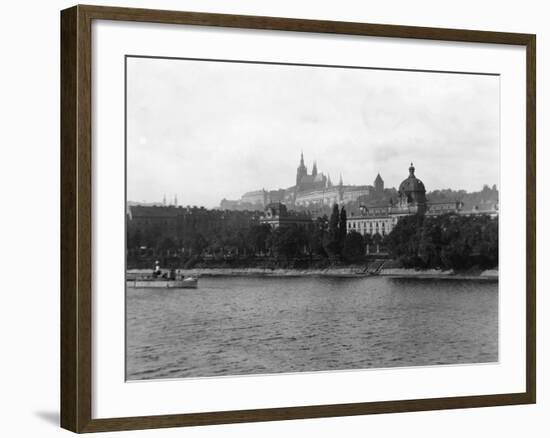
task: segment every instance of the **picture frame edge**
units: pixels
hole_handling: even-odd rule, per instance
[[[76,433],[269,421],[464,408],[527,404],[536,403],[536,35],[532,34],[345,22],[177,11],[81,5],[61,10],[60,32],[61,46],[60,72],[61,214],[61,301],[61,334],[60,345],[61,373],[60,426]],[[527,164],[527,241],[526,389],[524,393],[501,394],[329,405],[321,405],[152,416],[92,419],[91,248],[91,178],[92,174],[91,135],[91,22],[100,19],[244,28],[248,29],[281,30],[387,37],[520,45],[526,47],[527,110],[526,142]]]

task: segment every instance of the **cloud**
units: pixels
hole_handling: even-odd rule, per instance
[[[406,175],[409,162],[414,161],[419,175],[430,189],[449,187],[476,190],[484,184],[498,183],[499,131],[499,78],[494,76],[293,66],[131,58],[128,62],[128,198],[139,200],[160,200],[164,194],[177,194],[182,203],[216,206],[222,198],[238,198],[245,190],[285,188],[293,184],[300,153],[303,149],[309,169],[316,159],[320,171],[331,174],[334,181],[342,172],[345,182],[370,185],[379,171],[389,186],[397,186]]]

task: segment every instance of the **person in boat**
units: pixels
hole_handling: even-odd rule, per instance
[[[160,276],[161,276],[161,272],[160,265],[159,261],[155,261],[155,265],[153,273],[153,277],[156,278]]]
[[[170,271],[169,278],[171,280],[176,280],[176,272],[174,268],[173,267]]]

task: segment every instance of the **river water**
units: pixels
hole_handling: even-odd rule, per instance
[[[466,280],[408,280],[379,277],[361,278],[302,278],[202,277],[198,289],[172,290],[127,288],[127,380],[294,372],[493,362],[498,361],[498,283]]]

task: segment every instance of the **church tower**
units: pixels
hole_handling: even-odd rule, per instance
[[[423,182],[415,176],[415,168],[412,162],[409,168],[409,175],[400,185],[398,191],[398,206],[403,209],[407,209],[410,213],[412,211],[420,214],[424,214],[427,208],[426,191]]]
[[[301,179],[305,176],[307,176],[307,168],[304,163],[303,152],[301,154],[301,158],[299,167],[297,168],[296,181],[296,187],[298,188],[300,184]]]
[[[318,172],[317,169],[317,164],[315,160],[314,162],[312,172],[312,176],[316,177]]]
[[[374,188],[377,193],[382,193],[384,190],[384,182],[379,173],[378,174],[374,182]]]
[[[344,188],[342,174],[340,174],[339,182],[337,187],[338,195],[338,202],[340,203],[344,202]]]

